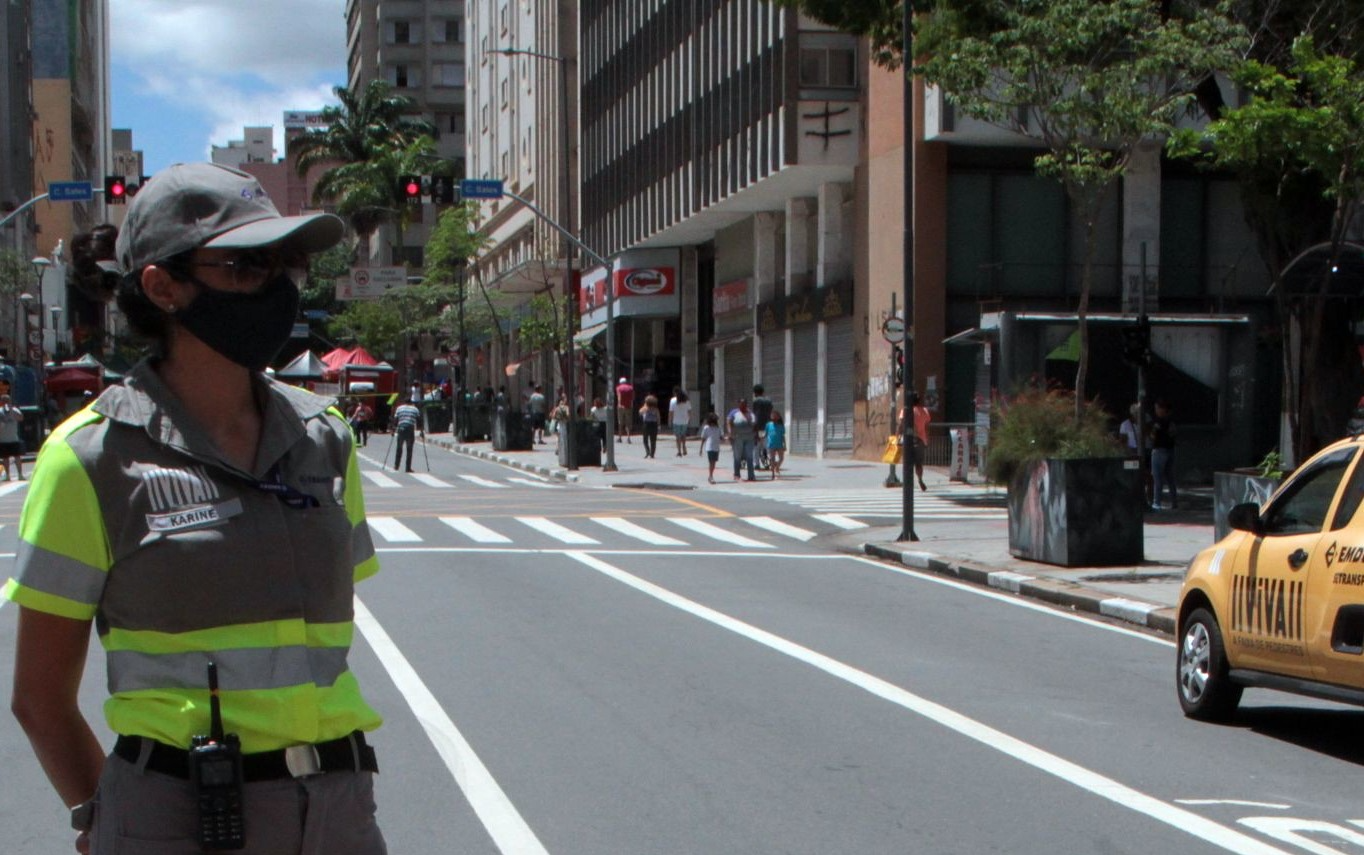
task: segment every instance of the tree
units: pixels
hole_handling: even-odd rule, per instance
[[[1353,335],[1354,312],[1339,310],[1343,296],[1331,294],[1331,271],[1340,259],[1346,237],[1364,202],[1364,70],[1354,57],[1324,54],[1311,36],[1302,35],[1291,44],[1282,69],[1251,58],[1235,68],[1234,79],[1251,98],[1244,105],[1226,111],[1203,130],[1182,132],[1171,139],[1171,153],[1199,159],[1210,167],[1234,172],[1241,183],[1248,217],[1273,280],[1282,341],[1284,411],[1288,416],[1293,447],[1299,460],[1346,432],[1345,424],[1364,386],[1364,377]],[[1323,241],[1330,246],[1320,279],[1297,290],[1284,278],[1292,257]],[[1298,329],[1303,347],[1300,363],[1295,366],[1292,330]],[[1358,309],[1357,298],[1344,303]]]
[[[332,163],[346,164],[366,161],[381,151],[394,148],[403,149],[423,136],[433,136],[438,132],[431,123],[413,116],[417,103],[406,95],[394,94],[386,81],[374,80],[360,93],[339,86],[332,89],[341,105],[324,107],[321,118],[328,124],[325,128],[310,130],[295,138],[289,145],[289,153],[297,158],[296,165],[299,175],[304,176],[312,167]],[[320,201],[327,196],[315,196],[315,201]]]
[[[935,15],[936,38],[928,40],[942,49],[922,58],[914,70],[945,93],[963,113],[1034,139],[1047,149],[1035,161],[1038,173],[1061,182],[1085,234],[1077,315],[1080,348],[1075,384],[1076,419],[1084,409],[1089,347],[1087,315],[1092,285],[1098,220],[1105,201],[1127,169],[1134,150],[1143,140],[1165,138],[1194,103],[1193,90],[1216,70],[1232,64],[1237,30],[1229,20],[1207,11],[1186,18],[1162,17],[1160,4],[1147,0],[994,0],[984,6],[994,26],[986,32],[952,14]]]

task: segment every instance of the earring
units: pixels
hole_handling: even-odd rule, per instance
[[[176,307],[173,303],[168,305],[166,311],[170,314],[174,314],[176,311]]]

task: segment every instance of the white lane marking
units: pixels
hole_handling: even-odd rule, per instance
[[[593,519],[594,522],[629,537],[657,546],[687,546],[686,542],[661,534],[652,531],[620,517],[602,517]]]
[[[991,599],[1019,608],[1030,610],[1138,639],[1169,648],[1176,647],[1175,641],[1100,621],[1083,615],[1058,610],[1056,606],[1043,604],[1000,593],[969,582],[963,582],[929,571],[893,564],[862,556],[843,556],[851,560],[871,565],[898,575],[903,575],[922,581],[953,588],[964,592]]]
[[[819,520],[845,530],[853,530],[868,527],[868,524],[840,514],[831,513],[811,514],[814,519]]]
[[[383,516],[373,516],[368,518],[368,522],[371,528],[388,542],[392,543],[413,542],[419,542],[423,539],[409,528],[395,518]]]
[[[727,531],[698,519],[683,517],[681,518],[669,518],[669,521],[677,525],[713,539],[744,547],[768,549],[774,546],[733,533]]]
[[[442,516],[439,520],[446,525],[480,543],[512,543],[511,539],[486,527],[467,516]]]
[[[485,487],[500,489],[508,489],[507,485],[481,477],[472,475],[460,475],[457,477],[470,482]]]
[[[546,850],[435,697],[388,634],[357,596],[354,600],[354,621],[404,698],[500,852],[548,855]]]
[[[401,484],[396,480],[381,472],[368,469],[360,469],[361,475],[373,483],[378,487],[388,489],[401,487]]]
[[[0,486],[0,497],[16,492],[25,488],[28,483],[26,480],[15,480]]]
[[[1318,855],[1345,855],[1341,850],[1324,845],[1320,840],[1328,836],[1349,845],[1352,850],[1364,846],[1364,835],[1349,828],[1328,822],[1285,817],[1249,817],[1238,819],[1239,823],[1277,840],[1293,845],[1302,851]]]
[[[552,484],[545,482],[522,477],[508,477],[506,480],[528,486],[546,489],[562,489],[561,485]]]
[[[1288,810],[1292,807],[1288,804],[1273,803],[1233,799],[1174,799],[1176,803],[1194,806],[1209,806],[1222,805],[1252,807],[1263,809]]]
[[[815,532],[788,524],[767,516],[743,517],[744,522],[771,532],[803,541],[808,541],[816,536]]]
[[[409,474],[416,480],[431,487],[441,489],[447,489],[453,486],[449,483],[427,473],[414,473]]]
[[[1290,855],[1285,851],[1266,844],[1243,833],[1156,798],[1030,744],[856,668],[710,608],[633,575],[587,553],[570,551],[565,555],[611,578],[677,609],[806,664],[1034,768],[1095,795],[1225,849],[1246,855]]]
[[[585,535],[580,534],[542,517],[516,517],[517,521],[531,528],[562,542],[569,544],[595,545],[601,542]]]

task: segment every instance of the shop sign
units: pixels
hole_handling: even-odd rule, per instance
[[[713,294],[713,302],[712,315],[717,316],[748,308],[748,279],[740,279],[715,287]]]
[[[853,291],[851,281],[790,295],[783,295],[760,304],[757,312],[759,333],[769,333],[810,323],[831,321],[851,314],[853,307]]]

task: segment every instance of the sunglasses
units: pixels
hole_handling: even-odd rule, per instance
[[[213,261],[195,260],[188,264],[192,267],[204,267],[224,269],[229,272],[236,287],[244,288],[258,285],[271,280],[282,274],[287,275],[296,287],[302,288],[307,284],[308,272],[306,256],[295,253],[286,253],[275,250],[240,251],[234,258]]]

